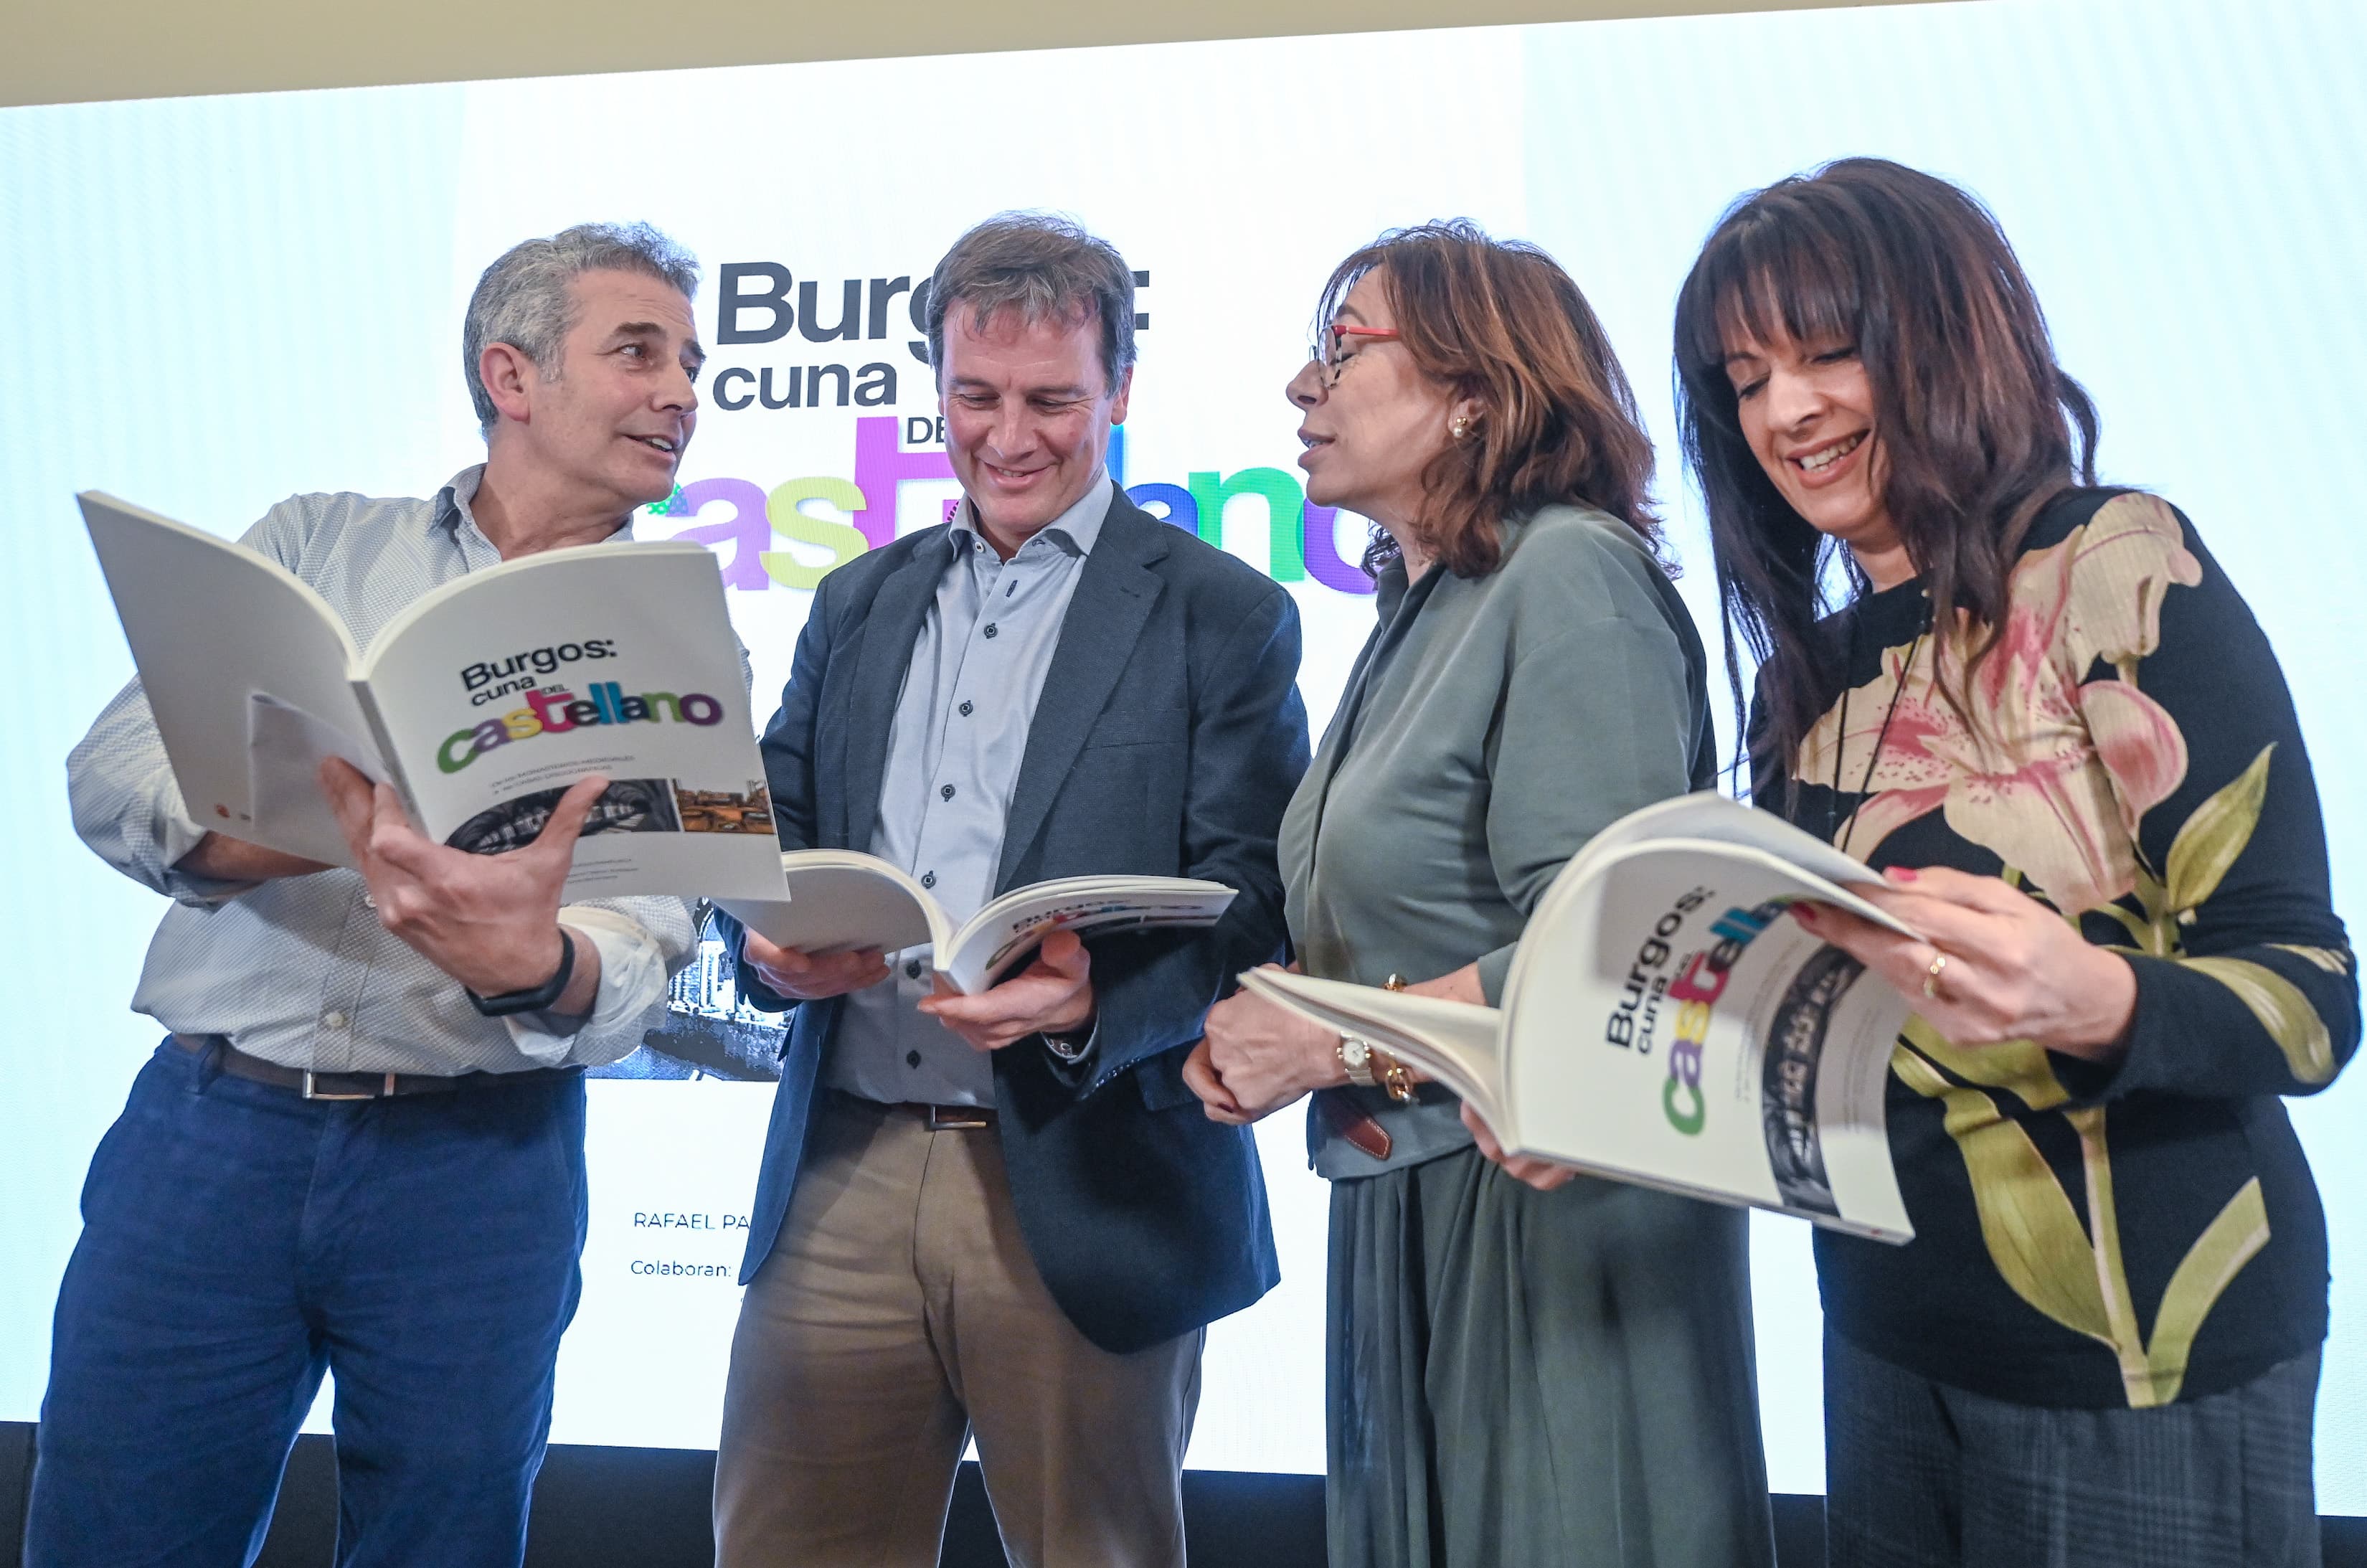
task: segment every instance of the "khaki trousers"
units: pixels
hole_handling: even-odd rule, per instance
[[[789,1212],[774,1251],[746,1291],[733,1342],[717,1469],[715,1515],[719,1568],[935,1568],[953,1479],[972,1434],[1005,1551],[1014,1568],[1184,1568],[1179,1471],[1198,1401],[1202,1330],[1135,1354],[1115,1355],[1088,1342],[1049,1297],[1017,1230],[996,1130],[932,1130],[913,1112],[825,1093]]]

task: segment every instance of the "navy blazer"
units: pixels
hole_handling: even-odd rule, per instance
[[[1142,1349],[1251,1304],[1279,1279],[1261,1168],[1250,1131],[1212,1122],[1181,1079],[1181,1062],[1238,971],[1279,956],[1286,937],[1275,840],[1284,809],[1309,759],[1305,710],[1295,687],[1301,642],[1296,606],[1278,585],[1239,561],[1138,509],[1120,492],[1079,575],[1034,716],[1007,819],[995,892],[1063,876],[1125,873],[1206,878],[1240,891],[1222,920],[1209,930],[1125,933],[1089,940],[1098,1023],[1093,1051],[1071,1067],[1034,1039],[993,1052],[997,1125],[1021,1231],[1051,1296],[1089,1339],[1113,1352]],[[924,618],[953,553],[948,528],[935,528],[902,537],[832,572],[818,588],[781,702],[761,744],[784,846],[870,848],[895,709]],[[843,1009],[837,999],[792,1005],[742,966],[742,994],[765,1009],[794,1007],[740,1278],[751,1280],[775,1246],[806,1147],[821,1073]],[[736,965],[742,933],[724,921]]]

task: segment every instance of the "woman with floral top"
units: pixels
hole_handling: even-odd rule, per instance
[[[1761,663],[1748,734],[1755,801],[1886,871],[1883,904],[1923,936],[1913,941],[1824,906],[1798,910],[1802,922],[1920,1002],[1892,1060],[1888,1133],[1917,1239],[1899,1247],[1821,1232],[1830,1559],[1835,1563],[2316,1564],[2311,1430],[2328,1292],[2320,1199],[2279,1096],[2323,1089],[2359,1040],[2357,966],[2331,905],[2320,805],[2285,682],[2261,631],[2185,517],[2152,494],[2096,485],[2094,408],[2056,362],[2037,301],[1994,219],[1963,190],[1890,162],[1851,159],[1745,197],[1717,225],[1680,295],[1675,335],[1686,451],[1706,498],[1738,698],[1738,642]]]

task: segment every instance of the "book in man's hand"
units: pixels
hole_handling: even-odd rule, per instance
[[[1012,890],[957,926],[927,888],[891,863],[860,851],[818,849],[784,853],[779,859],[790,892],[790,901],[721,899],[722,907],[749,928],[780,946],[813,954],[876,948],[887,952],[926,946],[934,970],[965,995],[982,992],[1036,949],[1054,930],[1068,929],[1084,937],[1145,928],[1213,926],[1236,896],[1235,890],[1209,881],[1105,874],[1053,880]]]
[[[1527,924],[1497,1009],[1261,968],[1241,976],[1245,988],[1410,1062],[1470,1102],[1509,1153],[1551,1159],[1604,1177],[1794,1214],[1838,1230],[1898,1244],[1912,1238],[1889,1155],[1883,1108],[1889,1060],[1910,1004],[1880,978],[1783,915],[1795,901],[1827,903],[1911,937],[1912,931],[1851,889],[1879,882],[1877,873],[1774,816],[1708,792],[1670,800],[1631,813],[1601,833],[1557,874]]]
[[[316,778],[322,761],[334,756],[397,790],[413,824],[431,839],[491,854],[533,842],[565,790],[595,772],[609,779],[575,849],[566,895],[782,896],[777,844],[735,642],[714,557],[697,543],[619,541],[528,555],[450,580],[396,612],[362,646],[321,595],[292,572],[255,551],[96,492],[78,498],[177,783],[191,817],[223,835],[334,865],[353,861]]]

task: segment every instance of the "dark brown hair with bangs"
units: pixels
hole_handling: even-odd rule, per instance
[[[1942,674],[1942,696],[1965,715],[1961,692],[2000,633],[2009,572],[2031,523],[2047,502],[2075,482],[2093,485],[2098,415],[2083,389],[2059,367],[2039,303],[1998,222],[1977,199],[1954,184],[1886,160],[1852,157],[1746,195],[1722,216],[1682,289],[1674,322],[1678,413],[1684,456],[1705,501],[1725,624],[1725,661],[1739,719],[1745,701],[1737,640],[1761,663],[1761,729],[1745,744],[1758,759],[1787,769],[1802,739],[1840,689],[1843,652],[1816,634],[1816,621],[1837,608],[1828,573],[1838,558],[1853,598],[1870,587],[1843,546],[1819,533],[1787,504],[1744,437],[1725,358],[1740,340],[1852,347],[1867,375],[1886,469],[1877,476],[1885,506],[1928,594],[1933,626],[1952,626],[1962,610],[1978,628],[1965,668]]]
[[[1659,557],[1661,534],[1649,493],[1653,456],[1630,385],[1601,324],[1573,280],[1550,256],[1531,244],[1496,240],[1467,220],[1394,230],[1342,261],[1322,290],[1317,323],[1328,326],[1352,288],[1370,273],[1383,273],[1401,342],[1419,370],[1484,408],[1469,437],[1451,444],[1424,475],[1429,511],[1418,525],[1425,546],[1458,577],[1485,576],[1501,561],[1498,523],[1558,502],[1591,506],[1621,519]],[[1372,572],[1396,555],[1394,542],[1376,528],[1364,564]]]

